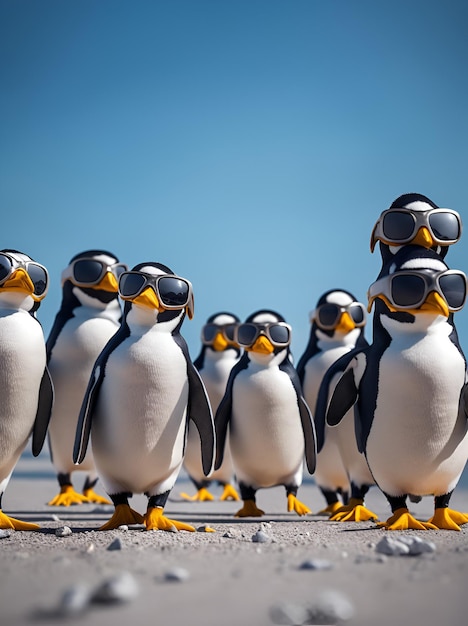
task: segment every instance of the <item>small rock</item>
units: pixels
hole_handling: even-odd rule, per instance
[[[78,584],[71,587],[64,592],[60,601],[59,604],[58,610],[61,615],[68,616],[76,615],[84,612],[88,607],[91,600],[91,591],[86,585]]]
[[[88,545],[86,549],[86,553],[90,554],[94,552],[95,552],[96,546],[95,548],[95,544],[92,543]]]
[[[166,581],[177,582],[184,582],[189,580],[190,576],[189,571],[185,569],[180,567],[174,567],[169,570],[165,573],[164,577]]]
[[[10,537],[11,533],[9,530],[0,529],[0,539],[4,539]]]
[[[208,525],[206,524],[197,528],[197,532],[205,532],[212,533],[216,531]]]
[[[334,591],[326,591],[320,596],[314,604],[308,607],[308,614],[307,621],[302,623],[308,624],[333,625],[350,620],[354,615],[355,612],[354,607],[348,597],[340,592]]]
[[[92,601],[96,603],[115,604],[129,602],[138,596],[139,588],[136,580],[129,572],[123,572],[115,576],[106,580],[97,588],[92,597]]]
[[[56,514],[52,514],[51,517],[52,520],[56,522],[60,522],[61,520],[61,518],[57,515]]]
[[[283,602],[270,608],[270,617],[273,623],[276,624],[290,626],[294,626],[306,624],[309,614],[308,610],[303,606],[296,604]]]
[[[409,546],[409,555],[414,556],[418,556],[425,553],[434,553],[436,550],[436,546],[433,542],[423,539],[417,535],[411,536],[407,536],[403,535],[398,538],[400,542],[401,542]]]
[[[124,532],[129,530],[129,529],[128,525],[120,525],[118,528],[118,530],[123,531],[124,531]]]
[[[304,570],[328,570],[333,568],[333,563],[330,561],[322,559],[309,559],[300,564],[299,569]]]
[[[263,531],[262,530],[258,530],[251,538],[252,542],[259,543],[265,543],[270,541],[271,540],[270,536]]]
[[[410,551],[409,546],[403,542],[391,537],[385,536],[378,543],[375,548],[376,552],[384,554],[391,556],[395,556],[408,555]]]
[[[107,548],[108,551],[112,551],[121,550],[123,546],[121,541],[120,538],[117,538],[109,544]]]
[[[58,537],[66,537],[72,535],[72,531],[70,527],[66,526],[63,526],[56,529],[55,530],[55,535]]]

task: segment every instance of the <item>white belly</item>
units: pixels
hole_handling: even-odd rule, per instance
[[[304,439],[297,401],[297,397],[289,377],[277,368],[262,368],[256,369],[251,364],[248,369],[239,373],[234,384],[230,436],[231,450],[235,471],[239,480],[257,488],[294,483],[300,485],[302,478],[302,469],[304,454]]]

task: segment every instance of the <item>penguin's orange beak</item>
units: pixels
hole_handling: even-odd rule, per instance
[[[425,301],[414,313],[429,313],[441,315],[448,318],[449,316],[449,310],[447,305],[443,298],[436,292],[432,291],[427,297]]]
[[[228,341],[225,338],[222,333],[218,332],[215,337],[212,346],[213,350],[218,351],[224,351],[229,345]]]
[[[165,310],[165,309],[160,303],[158,298],[155,292],[151,287],[147,287],[142,293],[135,297],[132,301],[136,304],[147,308],[159,310],[157,311],[161,312]]]
[[[245,350],[255,352],[262,354],[270,354],[274,352],[274,347],[266,336],[260,335],[252,346]]]
[[[25,270],[21,268],[19,268],[3,283],[2,288],[6,291],[17,292],[26,294],[32,296],[35,301],[40,300],[34,296],[34,286],[29,276]]]
[[[356,325],[347,311],[344,311],[341,316],[339,322],[336,327],[335,330],[344,334],[348,333],[356,328]]]
[[[415,237],[411,243],[415,245],[419,245],[425,248],[430,248],[435,245],[432,237],[428,229],[423,226],[418,231]]]
[[[92,287],[92,288],[109,292],[114,293],[118,292],[118,283],[116,277],[110,272],[106,272],[106,273],[100,282],[96,285]]]

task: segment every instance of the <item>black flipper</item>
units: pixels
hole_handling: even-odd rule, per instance
[[[296,392],[302,427],[304,435],[305,449],[305,456],[308,470],[312,475],[315,471],[316,463],[316,454],[317,448],[315,428],[313,417],[311,411],[302,395],[301,384],[297,372],[288,357],[280,365],[280,370],[288,374],[292,382],[294,388]]]
[[[357,399],[358,393],[355,383],[353,370],[349,369],[348,368],[338,382],[333,393],[326,415],[326,421],[329,426],[335,426],[339,424],[345,415],[355,403]]]
[[[84,460],[88,446],[93,415],[99,393],[105,374],[105,369],[109,355],[129,336],[130,332],[125,322],[119,329],[110,339],[97,358],[93,368],[83,400],[78,419],[73,452],[73,462],[78,465]]]
[[[221,466],[223,459],[228,427],[231,418],[232,408],[232,391],[234,381],[239,372],[248,367],[249,360],[248,356],[245,352],[240,359],[231,370],[227,383],[225,393],[219,405],[215,415],[216,443],[216,449],[215,470]]]
[[[53,406],[54,396],[54,392],[53,385],[49,371],[47,367],[45,367],[39,390],[38,407],[33,428],[32,441],[32,454],[36,457],[40,454],[45,440]]]

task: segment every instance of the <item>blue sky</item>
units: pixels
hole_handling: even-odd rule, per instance
[[[228,309],[244,318],[259,308],[274,308],[293,325],[293,353],[298,359],[309,337],[308,314],[321,294],[332,287],[350,289],[362,302],[380,267],[380,254],[370,254],[369,239],[375,220],[400,194],[418,191],[440,205],[458,210],[466,223],[468,202],[468,73],[468,5],[464,1],[394,0],[390,3],[352,0],[0,0],[0,203],[3,219],[0,248],[19,248],[49,268],[52,286],[38,313],[47,335],[61,300],[60,273],[74,254],[89,248],[109,249],[130,266],[143,261],[161,261],[194,283],[195,319],[186,320],[182,329],[194,359],[199,349],[199,331],[209,314]],[[465,235],[445,259],[451,267],[468,271]],[[468,351],[468,314],[465,309],[455,316],[463,348]]]

